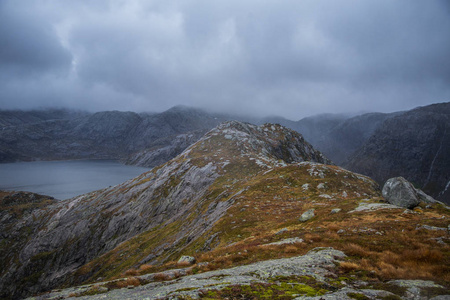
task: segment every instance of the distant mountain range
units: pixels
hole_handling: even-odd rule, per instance
[[[388,118],[378,126],[374,132],[343,165],[349,169],[367,175],[380,182],[385,182],[389,177],[403,176],[420,188],[440,200],[450,203],[450,103],[441,103],[417,108]]]
[[[62,110],[32,111],[0,111],[0,162],[10,162],[24,160],[101,159],[116,159],[131,164],[155,167],[173,158],[200,138],[208,131],[222,122],[229,120],[249,121],[256,124],[277,123],[301,133],[312,145],[323,153],[335,163],[357,172],[371,176],[381,184],[389,177],[401,175],[438,199],[450,203],[450,170],[448,160],[450,147],[448,143],[449,127],[449,103],[442,103],[414,109],[406,112],[387,113],[369,113],[350,117],[345,115],[329,114],[308,117],[295,122],[281,117],[269,117],[260,119],[238,116],[214,114],[190,107],[178,106],[161,113],[105,112],[91,113]]]
[[[73,113],[65,111],[25,112],[10,112],[4,111],[0,113],[3,125],[0,129],[0,162],[40,160],[88,159],[115,159],[120,160],[127,159],[131,155],[140,151],[155,149],[170,145],[179,134],[191,133],[198,138],[208,130],[216,126],[226,119],[208,114],[200,110],[179,106],[159,114],[139,114],[132,112],[124,112],[112,111],[93,113]],[[168,157],[165,161],[173,157]]]

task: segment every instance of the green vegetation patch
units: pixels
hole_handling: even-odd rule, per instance
[[[317,289],[308,285],[299,283],[283,282],[278,283],[253,283],[249,285],[234,285],[218,290],[201,290],[199,296],[204,299],[226,299],[224,298],[233,299],[293,299],[301,295],[312,297],[315,296],[319,296],[325,294],[328,290],[321,289]]]
[[[371,298],[369,298],[365,295],[361,293],[347,293],[347,296],[353,299],[362,300],[368,300]]]

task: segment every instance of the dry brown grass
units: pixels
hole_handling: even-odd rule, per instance
[[[329,240],[339,240],[340,238],[339,234],[335,233],[337,232],[331,231],[329,231],[324,234],[324,237]]]
[[[361,246],[353,243],[351,243],[343,245],[342,250],[345,253],[350,256],[353,256],[366,257],[370,255],[370,252]]]
[[[322,240],[322,236],[318,235],[319,234],[310,233],[306,233],[304,236],[304,240],[308,242],[320,242]]]
[[[172,277],[165,273],[156,273],[155,275],[154,273],[153,280],[158,281],[167,281],[172,279]]]
[[[289,245],[285,247],[283,251],[286,253],[297,253],[299,250],[299,248],[293,245]]]
[[[440,251],[433,249],[429,249],[429,246],[425,247],[423,246],[419,248],[412,250],[407,250],[402,253],[402,259],[406,261],[408,260],[411,261],[419,261],[423,263],[438,263],[442,261],[443,259],[443,255]]]
[[[192,265],[192,264],[186,261],[182,261],[184,262],[177,262],[177,266],[182,267],[186,267]]]
[[[335,223],[332,223],[327,226],[328,230],[332,232],[336,232],[342,228],[337,224]]]
[[[139,268],[140,273],[141,272],[145,272],[152,269],[153,267],[153,265],[145,264],[143,266],[142,264]]]
[[[110,289],[116,289],[125,288],[129,286],[133,286],[136,287],[141,285],[141,283],[139,279],[135,277],[128,277],[127,279],[114,281],[108,283],[107,286]]]
[[[362,267],[360,265],[354,262],[341,262],[339,266],[343,271],[347,272],[359,269]]]
[[[379,252],[370,250],[359,245],[352,243],[344,245],[341,249],[348,255],[353,256],[350,261],[341,263],[340,268],[345,272],[350,272],[358,270],[363,270],[376,273],[381,280],[400,279],[420,279],[449,282],[450,276],[450,267],[448,263],[448,258],[439,249],[433,249],[431,245],[427,244],[423,244],[415,240],[413,244],[415,248],[409,249],[399,248],[400,245],[393,244],[392,249]]]
[[[132,269],[128,269],[130,270],[125,271],[124,275],[127,276],[136,276],[140,275],[140,272],[137,270],[133,268]]]

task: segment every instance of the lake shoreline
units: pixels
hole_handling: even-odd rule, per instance
[[[126,165],[121,161],[109,159],[76,159],[74,160],[40,160],[25,162],[4,163],[0,164],[0,190],[13,191],[24,191],[51,196],[59,200],[65,200],[83,194],[102,189],[124,182],[152,169],[138,166]]]

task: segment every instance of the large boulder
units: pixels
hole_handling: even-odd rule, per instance
[[[403,177],[395,177],[387,180],[382,190],[382,194],[385,199],[390,203],[394,205],[402,207],[411,209],[417,206],[421,202],[430,203],[434,203],[438,202],[428,195],[419,189],[414,188],[412,184]]]

